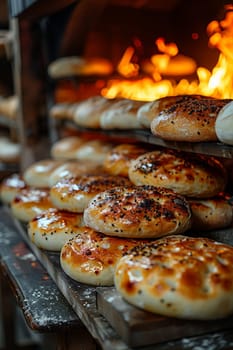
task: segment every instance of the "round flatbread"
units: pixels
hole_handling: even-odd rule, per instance
[[[10,204],[17,194],[23,189],[27,187],[27,186],[21,175],[17,173],[14,173],[3,179],[0,185],[0,197],[2,202],[6,204]]]
[[[50,251],[60,251],[63,245],[70,239],[76,235],[76,230],[81,226],[83,221],[83,217],[81,214],[73,213],[67,211],[63,211],[56,209],[50,209],[43,212],[32,219],[28,224],[28,235],[30,239],[38,248]]]
[[[84,175],[78,177],[66,178],[58,182],[53,186],[51,187],[50,192],[51,200],[55,207],[73,212],[82,213],[87,206],[89,202],[94,196],[103,191],[117,186],[125,186],[130,185],[130,181],[126,178],[122,177],[107,175]]]
[[[73,119],[74,123],[81,127],[92,128],[100,128],[100,118],[103,112],[111,106],[113,102],[113,100],[108,99],[101,96],[92,96],[79,103],[75,109],[74,108]]]
[[[78,104],[80,102],[62,102],[60,103],[54,104],[49,111],[49,117],[54,119],[57,120],[73,120],[73,116],[74,110]]]
[[[126,99],[120,99],[114,103],[101,114],[100,119],[100,127],[105,130],[117,129],[121,130],[134,129],[140,129],[143,127],[140,123],[137,118],[137,112],[140,107],[145,103],[141,101],[130,100]]]
[[[51,150],[51,156],[53,159],[60,160],[72,160],[77,158],[76,155],[77,151],[79,148],[85,141],[82,137],[76,136],[69,136],[61,139],[57,141],[52,145]]]
[[[187,201],[181,196],[168,189],[160,188],[156,188],[152,186],[133,186],[131,187],[117,187],[103,192],[93,198],[89,203],[84,212],[84,223],[95,230],[113,236],[133,238],[154,238],[170,234],[181,233],[187,230],[190,224],[191,213]]]
[[[9,163],[19,163],[20,161],[21,150],[21,146],[20,144],[13,141],[8,137],[4,136],[0,136],[0,162]]]
[[[111,174],[112,175],[118,175],[128,177],[128,169],[130,164],[132,160],[137,158],[141,155],[148,152],[148,148],[134,144],[120,144],[115,147],[111,150],[109,152],[106,156],[103,166],[107,173]]]
[[[113,285],[113,279],[115,267],[120,258],[130,249],[138,245],[145,243],[145,240],[137,240],[122,238],[110,237],[86,227],[82,227],[77,230],[77,234],[62,247],[60,257],[61,266],[66,274],[73,279],[79,282],[99,286],[109,286]]]
[[[108,152],[112,149],[113,145],[109,142],[98,140],[91,140],[86,142],[82,145],[80,147],[77,151],[76,155],[76,159],[78,160],[91,162],[94,164],[102,165]]]
[[[101,165],[97,165],[91,162],[83,161],[67,161],[59,166],[53,171],[52,171],[50,177],[49,175],[48,183],[49,187],[53,186],[58,182],[64,179],[72,178],[77,177],[83,175],[99,175],[105,172],[102,166]]]
[[[150,128],[152,120],[159,115],[160,112],[167,109],[172,106],[175,106],[180,103],[185,102],[196,99],[196,100],[211,99],[213,99],[211,97],[207,97],[200,95],[179,95],[175,96],[168,96],[162,97],[153,101],[145,103],[139,109],[137,113],[137,118],[141,125],[146,128]]]
[[[59,160],[48,159],[44,159],[33,163],[28,167],[25,170],[22,175],[25,182],[28,186],[39,188],[48,188],[49,186],[49,180],[50,176],[55,169],[63,163],[63,162]]]
[[[21,221],[28,222],[38,215],[44,211],[54,207],[50,199],[49,190],[45,189],[24,188],[15,197],[11,204],[11,210],[14,216]]]
[[[217,198],[203,199],[204,200],[198,199],[190,199],[188,200],[192,214],[192,221],[191,230],[198,231],[207,231],[226,228],[232,224],[233,220],[233,207],[226,199],[219,197],[215,197]]]
[[[215,196],[224,191],[226,184],[226,173],[224,168],[220,162],[215,158],[202,155],[164,149],[146,153],[132,161],[128,171],[130,181],[136,185],[148,185],[159,186],[171,189],[180,194],[190,197],[207,198]]]
[[[215,125],[215,129],[218,140],[226,144],[233,145],[233,101],[227,103],[219,112],[216,119]]]
[[[155,116],[151,123],[151,130],[152,134],[160,138],[171,141],[192,142],[217,141],[217,137],[215,129],[215,124],[217,116],[222,107],[223,107],[231,100],[205,99],[198,99],[189,99],[183,102],[172,105]]]
[[[181,236],[171,236],[158,240],[153,243],[140,247],[133,248],[130,253],[121,258],[115,270],[115,286],[119,293],[130,303],[138,307],[157,314],[174,317],[187,319],[208,320],[223,318],[229,315],[233,312],[233,247],[205,238],[200,237],[196,238]]]
[[[48,67],[48,73],[50,77],[55,79],[73,76],[89,76],[94,75],[99,76],[111,74],[113,71],[113,67],[112,63],[108,60],[104,58],[100,57],[95,57],[85,58],[78,56],[71,56],[67,57],[62,57],[57,59],[51,63]]]

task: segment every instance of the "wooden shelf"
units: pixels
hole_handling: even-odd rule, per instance
[[[209,350],[211,345],[211,350],[229,349],[233,344],[233,317],[217,322],[196,322],[176,320],[150,314],[129,305],[121,300],[114,287],[96,287],[76,282],[64,273],[60,265],[59,254],[42,250],[36,247],[29,239],[26,233],[26,227],[14,219],[18,233],[44,267],[68,302],[72,307],[74,311],[89,331],[93,338],[97,340],[103,350],[131,350],[136,346],[138,350],[179,350],[197,348],[201,350]],[[213,232],[207,235],[216,239],[218,238],[227,243],[232,242],[232,228],[226,230]],[[155,331],[154,326],[150,327],[154,321],[156,322],[157,327],[164,327],[162,335]],[[141,322],[146,322],[149,327],[140,327]],[[129,318],[132,314],[137,315],[136,319]],[[5,212],[5,216],[10,214]],[[139,329],[140,336],[137,334]],[[173,330],[179,330],[178,333]]]
[[[110,130],[94,129],[90,129],[82,128],[76,125],[71,121],[64,120],[60,120],[56,122],[58,130],[61,125],[66,126],[74,130],[85,133],[93,133],[93,135],[103,135],[111,137],[115,139],[123,140],[130,139],[142,142],[148,143],[167,148],[177,149],[177,150],[189,152],[198,153],[219,157],[233,159],[233,146],[227,145],[220,142],[199,142],[194,143],[188,142],[178,142],[166,141],[155,136],[149,130],[145,129],[133,130]]]
[[[42,332],[52,332],[77,327],[81,327],[82,323],[46,271],[20,235],[12,220],[11,216],[6,208],[0,207],[0,214],[1,218],[0,227],[0,266],[3,274],[9,281],[16,299],[22,310],[26,320],[31,329]]]

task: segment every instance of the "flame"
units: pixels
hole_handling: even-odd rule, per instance
[[[133,56],[135,51],[133,47],[128,47],[123,55],[123,56],[118,65],[117,69],[118,71],[122,76],[130,78],[131,77],[137,76],[139,71],[139,65],[130,62]]]
[[[108,81],[107,86],[101,90],[102,95],[108,98],[114,98],[119,97],[145,101],[152,101],[158,98],[170,95],[191,94],[197,94],[219,98],[233,98],[233,5],[227,5],[225,18],[219,22],[215,20],[209,23],[207,27],[207,32],[209,36],[209,47],[216,48],[219,52],[219,56],[216,64],[211,71],[204,67],[197,67],[195,62],[192,58],[179,54],[178,46],[174,43],[165,44],[165,38],[159,38],[154,41],[156,45],[159,53],[151,57],[149,61],[142,63],[141,68],[139,65],[132,63],[132,58],[135,53],[133,47],[127,48],[118,66],[118,72],[123,76],[127,78],[135,78],[131,80],[113,79]],[[184,78],[177,81],[176,77],[190,75],[195,73],[196,77],[193,81]],[[140,70],[146,72],[147,76],[139,79],[138,75]],[[164,78],[167,76],[173,76],[174,80]],[[197,39],[197,33],[194,33],[194,39]]]
[[[165,44],[165,42],[164,38],[158,38],[157,40],[156,38],[155,44],[156,44],[159,51],[164,53],[168,55],[169,56],[173,56],[177,55],[178,51],[178,48],[176,44],[174,43]]]

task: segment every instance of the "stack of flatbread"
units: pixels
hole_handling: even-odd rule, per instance
[[[60,263],[65,273],[77,282],[95,285],[115,285],[119,293],[129,302],[143,309],[169,316],[198,319],[212,319],[224,317],[233,312],[233,247],[205,238],[207,231],[232,226],[233,214],[232,205],[228,202],[226,193],[227,175],[224,165],[215,157],[188,153],[141,144],[118,143],[113,144],[102,140],[88,140],[78,137],[70,137],[56,142],[51,149],[51,158],[33,164],[20,175],[5,179],[1,186],[1,200],[10,206],[13,214],[20,220],[28,223],[28,234],[31,241],[41,249],[56,251],[60,252]],[[122,102],[112,100],[108,106],[121,106]],[[206,100],[206,108],[213,112],[210,98]],[[200,99],[196,95],[194,105]]]

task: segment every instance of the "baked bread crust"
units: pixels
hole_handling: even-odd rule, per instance
[[[62,102],[60,103],[54,104],[49,111],[49,117],[58,120],[73,120],[73,116],[74,110],[77,106],[80,103],[78,102]]]
[[[142,126],[146,128],[150,128],[152,120],[163,110],[167,108],[176,103],[179,103],[183,101],[187,96],[188,95],[183,95],[185,96],[169,96],[163,97],[151,102],[144,103],[139,109],[137,113],[137,118],[139,122]]]
[[[233,101],[232,101],[228,103],[219,111],[219,112],[216,119],[215,125],[215,129],[218,139],[222,142],[226,144],[233,145]]]
[[[107,173],[111,174],[112,175],[118,175],[128,177],[128,169],[130,164],[132,160],[137,158],[141,155],[149,151],[145,147],[139,146],[135,144],[120,144],[113,148],[106,156],[103,166]]]
[[[85,161],[89,161],[93,163],[94,164],[103,164],[103,163],[108,152],[112,149],[113,145],[109,142],[102,140],[90,140],[81,145],[77,151],[76,156],[78,160]]]
[[[63,245],[70,239],[76,235],[77,228],[81,226],[83,221],[83,217],[82,214],[72,213],[67,211],[63,211],[56,209],[51,209],[45,211],[38,215],[34,218],[28,223],[28,235],[33,244],[35,244],[38,248],[51,251],[60,251]]]
[[[81,137],[77,136],[70,136],[61,139],[57,141],[52,145],[51,150],[51,156],[53,159],[60,160],[70,160],[75,159],[78,157],[76,155],[77,151],[82,144],[84,144],[85,140]]]
[[[20,159],[21,149],[21,145],[18,143],[12,141],[9,137],[5,136],[0,136],[0,161],[6,163],[19,163]]]
[[[10,204],[15,197],[22,189],[27,187],[27,186],[21,175],[17,173],[14,173],[3,179],[0,185],[0,197],[2,202],[6,204]]]
[[[156,136],[165,140],[173,141],[190,142],[216,141],[218,140],[215,129],[215,122],[218,114],[222,107],[223,107],[231,100],[203,99],[197,99],[188,99],[183,102],[174,104],[162,111],[157,115],[155,115],[151,123],[151,132]]]
[[[100,128],[100,118],[103,112],[111,106],[114,101],[103,97],[101,96],[92,96],[94,97],[90,97],[79,103],[73,111],[73,119],[74,123],[81,127],[92,128]]]
[[[88,174],[89,175],[99,175],[103,173],[104,173],[103,167],[100,165],[93,164],[92,162],[82,161],[67,161],[59,166],[53,171],[49,177],[48,181],[49,187],[51,187],[55,185],[55,184],[63,179],[71,178]]]
[[[177,235],[164,238],[142,247],[133,248],[130,253],[120,259],[115,271],[115,285],[120,294],[130,303],[148,311],[168,316],[187,319],[208,320],[222,318],[230,315],[233,311],[233,247],[201,237],[196,238],[181,236]]]
[[[151,102],[146,103],[141,107],[139,109],[137,115],[137,117],[140,123],[146,128],[150,128],[152,120],[162,111],[174,105],[185,102],[186,101],[195,99],[199,100],[208,99],[213,99],[210,97],[208,97],[200,95],[179,95],[175,96],[167,96],[163,97]]]
[[[25,169],[25,170],[22,175],[25,182],[28,186],[39,188],[48,188],[49,186],[49,178],[53,171],[59,166],[63,163],[63,162],[59,160],[49,159],[42,159],[44,160],[37,161],[33,163]]]
[[[191,230],[198,231],[202,231],[206,230],[206,231],[226,228],[232,225],[233,219],[233,208],[231,204],[227,200],[223,198],[212,198],[210,199],[199,200],[197,199],[190,199],[188,200],[192,214],[192,221]]]
[[[36,216],[44,211],[54,207],[50,199],[49,194],[49,190],[45,189],[25,188],[20,191],[15,197],[11,204],[11,210],[14,216],[21,221],[25,222],[29,222],[31,220]]]
[[[81,227],[76,231],[77,233],[75,237],[70,240],[62,247],[60,257],[61,266],[66,274],[73,279],[79,282],[91,285],[108,286],[113,285],[113,278],[115,267],[120,258],[130,249],[138,245],[145,243],[145,240],[137,240],[122,238],[110,237],[86,227]]]
[[[128,172],[130,181],[136,185],[148,185],[159,186],[171,189],[178,193],[189,197],[206,198],[215,196],[224,191],[226,184],[226,176],[225,169],[219,161],[213,157],[164,149],[151,152],[145,154],[132,161]]]
[[[108,189],[118,186],[126,186],[131,184],[129,180],[123,177],[114,176],[108,175],[84,175],[80,176],[71,178],[66,178],[56,183],[50,190],[50,194],[51,200],[55,207],[61,209],[79,213],[83,212],[92,198],[99,193]]]
[[[71,56],[67,57],[62,57],[57,59],[51,63],[48,68],[48,73],[51,77],[56,79],[60,78],[81,75],[79,76],[102,75],[106,75],[111,74],[113,70],[113,66],[111,62],[106,59],[101,57],[97,57],[85,58],[77,56]]]
[[[126,99],[120,99],[114,103],[101,114],[100,119],[100,127],[105,130],[118,129],[122,130],[133,129],[140,129],[143,127],[140,123],[137,118],[137,114],[138,110],[145,102]]]
[[[132,186],[130,187],[117,187],[103,192],[93,198],[84,212],[84,221],[85,225],[90,227],[97,231],[113,236],[133,238],[154,238],[170,234],[176,234],[184,232],[189,228],[191,215],[188,203],[183,197],[170,190],[162,188],[156,188],[152,186]]]

